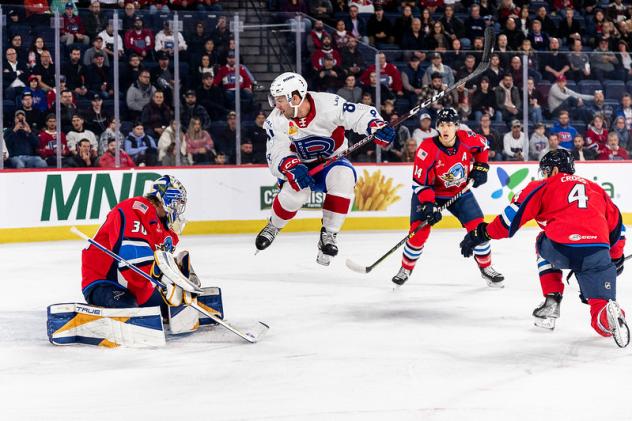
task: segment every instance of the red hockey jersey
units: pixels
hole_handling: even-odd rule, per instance
[[[420,202],[434,202],[437,198],[448,199],[456,195],[466,186],[472,162],[488,163],[488,148],[486,138],[467,130],[457,130],[456,135],[457,139],[453,147],[447,148],[441,144],[438,136],[424,139],[417,149],[414,163],[413,176],[413,192],[418,195]]]
[[[160,246],[166,245],[169,250],[177,245],[179,239],[176,233],[168,229],[158,217],[155,206],[147,199],[143,197],[135,197],[123,201],[112,209],[108,214],[105,222],[98,231],[94,240],[138,267],[149,274],[154,258],[154,251]],[[82,288],[84,293],[99,283],[116,283],[129,290],[136,298],[138,304],[142,305],[147,301],[153,292],[153,284],[124,265],[115,261],[94,246],[90,246],[82,251]]]
[[[560,173],[542,180],[532,181],[527,187],[514,197],[510,205],[488,225],[487,231],[491,238],[499,239],[513,236],[521,226],[534,218],[548,238],[557,243],[572,246],[596,246],[611,247],[611,256],[616,259],[622,255],[625,239],[623,235],[624,229],[620,212],[607,193],[597,184],[576,175]]]

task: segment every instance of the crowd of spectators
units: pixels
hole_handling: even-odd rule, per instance
[[[114,155],[118,143],[122,167],[162,165],[174,165],[179,152],[182,165],[234,163],[236,151],[235,76],[235,46],[226,15],[191,13],[181,32],[173,28],[173,11],[184,10],[214,12],[222,9],[219,0],[119,1],[90,1],[24,0],[23,4],[2,6],[7,19],[3,42],[3,105],[5,121],[3,161],[7,167],[53,167],[57,165],[57,143],[56,95],[60,96],[60,141],[63,167],[113,167],[115,162]],[[249,130],[242,131],[241,162],[265,163],[265,136],[261,134],[264,117],[259,115],[253,94],[256,80],[243,63],[240,68],[242,119],[250,123]],[[173,56],[177,45],[179,56],[180,88],[180,130],[181,149],[177,151],[174,106],[175,71]],[[60,85],[56,86],[54,59],[54,34],[50,19],[54,11],[62,17],[60,39]],[[119,59],[120,125],[114,119],[114,55]],[[115,35],[111,17],[116,8],[122,23],[119,33]],[[118,50],[113,46],[118,38]]]
[[[405,123],[410,133],[418,127],[431,126],[437,110],[449,106],[457,109],[465,126],[486,133],[494,160],[521,160],[536,159],[559,142],[560,146],[571,150],[581,159],[625,159],[632,150],[632,142],[628,141],[632,127],[632,113],[628,92],[632,92],[632,8],[629,2],[589,0],[540,1],[502,0],[461,1],[435,0],[317,0],[311,1],[285,0],[273,2],[284,13],[304,12],[310,15],[310,27],[305,46],[309,55],[305,62],[311,86],[316,90],[336,93],[348,100],[375,104],[375,88],[380,85],[381,102],[378,106],[387,121],[393,113],[400,114],[473,72],[481,59],[485,29],[490,26],[496,30],[496,44],[489,68],[482,77],[471,81],[422,112],[419,122]],[[392,151],[381,155],[386,160],[406,160],[407,138],[403,138]],[[529,137],[522,126],[524,94],[528,96]],[[601,125],[599,138],[593,135],[597,116]],[[355,158],[359,160],[373,160],[375,155],[371,152]],[[523,60],[526,55],[528,77],[525,90]],[[376,49],[380,67],[378,80],[375,63]],[[360,48],[364,42],[375,49]]]

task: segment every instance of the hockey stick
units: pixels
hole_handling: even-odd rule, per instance
[[[567,285],[568,283],[569,285],[569,281],[571,277],[575,274],[575,271],[571,270],[568,274],[566,278]],[[624,262],[632,258],[632,254],[625,256],[624,261]]]
[[[424,221],[388,251],[372,264],[368,266],[363,266],[355,262],[350,259],[346,259],[345,263],[348,268],[359,273],[368,273],[372,271],[374,267],[375,267],[384,260],[415,235],[419,231],[427,225],[427,221]],[[443,211],[449,207],[464,194],[469,191],[473,184],[473,180],[470,180],[466,186],[458,193],[439,208],[439,211]]]
[[[256,334],[248,332],[244,332],[232,326],[223,320],[207,310],[194,301],[190,306],[202,314],[208,317],[225,328],[251,343],[255,343],[266,333],[270,326],[262,322],[258,322],[263,326],[263,330]],[[70,231],[87,241],[92,245],[118,262],[124,264],[136,273],[149,281],[157,287],[164,288],[164,285],[143,271],[120,256],[106,248],[83,233],[73,226]]]
[[[421,109],[425,108],[438,101],[453,91],[464,85],[473,79],[479,77],[482,73],[486,71],[490,63],[490,57],[493,50],[494,38],[494,29],[488,26],[485,31],[484,48],[481,61],[475,70],[470,74],[464,78],[456,82],[445,90],[422,102],[413,108],[405,115],[398,118],[390,127],[395,128],[402,124],[405,121],[417,114]],[[324,169],[326,167],[337,161],[350,155],[360,148],[371,142],[375,138],[375,134],[371,134],[351,146],[345,151],[321,163],[309,170],[309,175],[312,176]]]

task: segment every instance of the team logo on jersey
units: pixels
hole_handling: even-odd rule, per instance
[[[446,188],[454,187],[458,187],[466,182],[466,171],[463,165],[460,162],[455,164],[445,173],[438,177],[443,181]]]
[[[294,122],[293,121],[289,121],[288,134],[289,136],[293,136],[297,134],[298,134],[298,128]]]
[[[310,136],[303,139],[297,140],[293,140],[293,144],[299,157],[304,160],[315,159],[322,157],[328,157],[335,151],[335,141],[330,138],[314,136]]]

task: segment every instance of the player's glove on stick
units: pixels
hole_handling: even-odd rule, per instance
[[[622,271],[623,273],[625,257],[622,255],[621,257],[614,259],[612,259],[612,263],[615,265],[617,273],[617,276],[621,275]]]
[[[438,207],[434,203],[430,202],[423,202],[418,205],[416,211],[418,221],[419,220],[427,222],[427,224],[431,226],[437,223],[442,219],[442,215]]]
[[[468,257],[472,256],[474,248],[479,245],[491,240],[486,230],[488,224],[483,222],[477,226],[474,230],[468,232],[460,244],[461,253],[464,257]]]
[[[369,124],[369,133],[375,135],[374,139],[374,143],[384,149],[388,148],[392,143],[395,140],[396,134],[395,130],[392,127],[388,126],[386,122],[378,119],[373,119]]]
[[[282,160],[279,166],[279,170],[287,179],[291,186],[296,192],[306,188],[313,188],[315,185],[314,179],[308,174],[308,168],[295,156],[288,156]]]
[[[474,182],[472,187],[476,188],[483,184],[487,183],[487,177],[489,169],[489,165],[486,163],[478,162],[474,162],[472,169],[470,173],[470,177]]]

